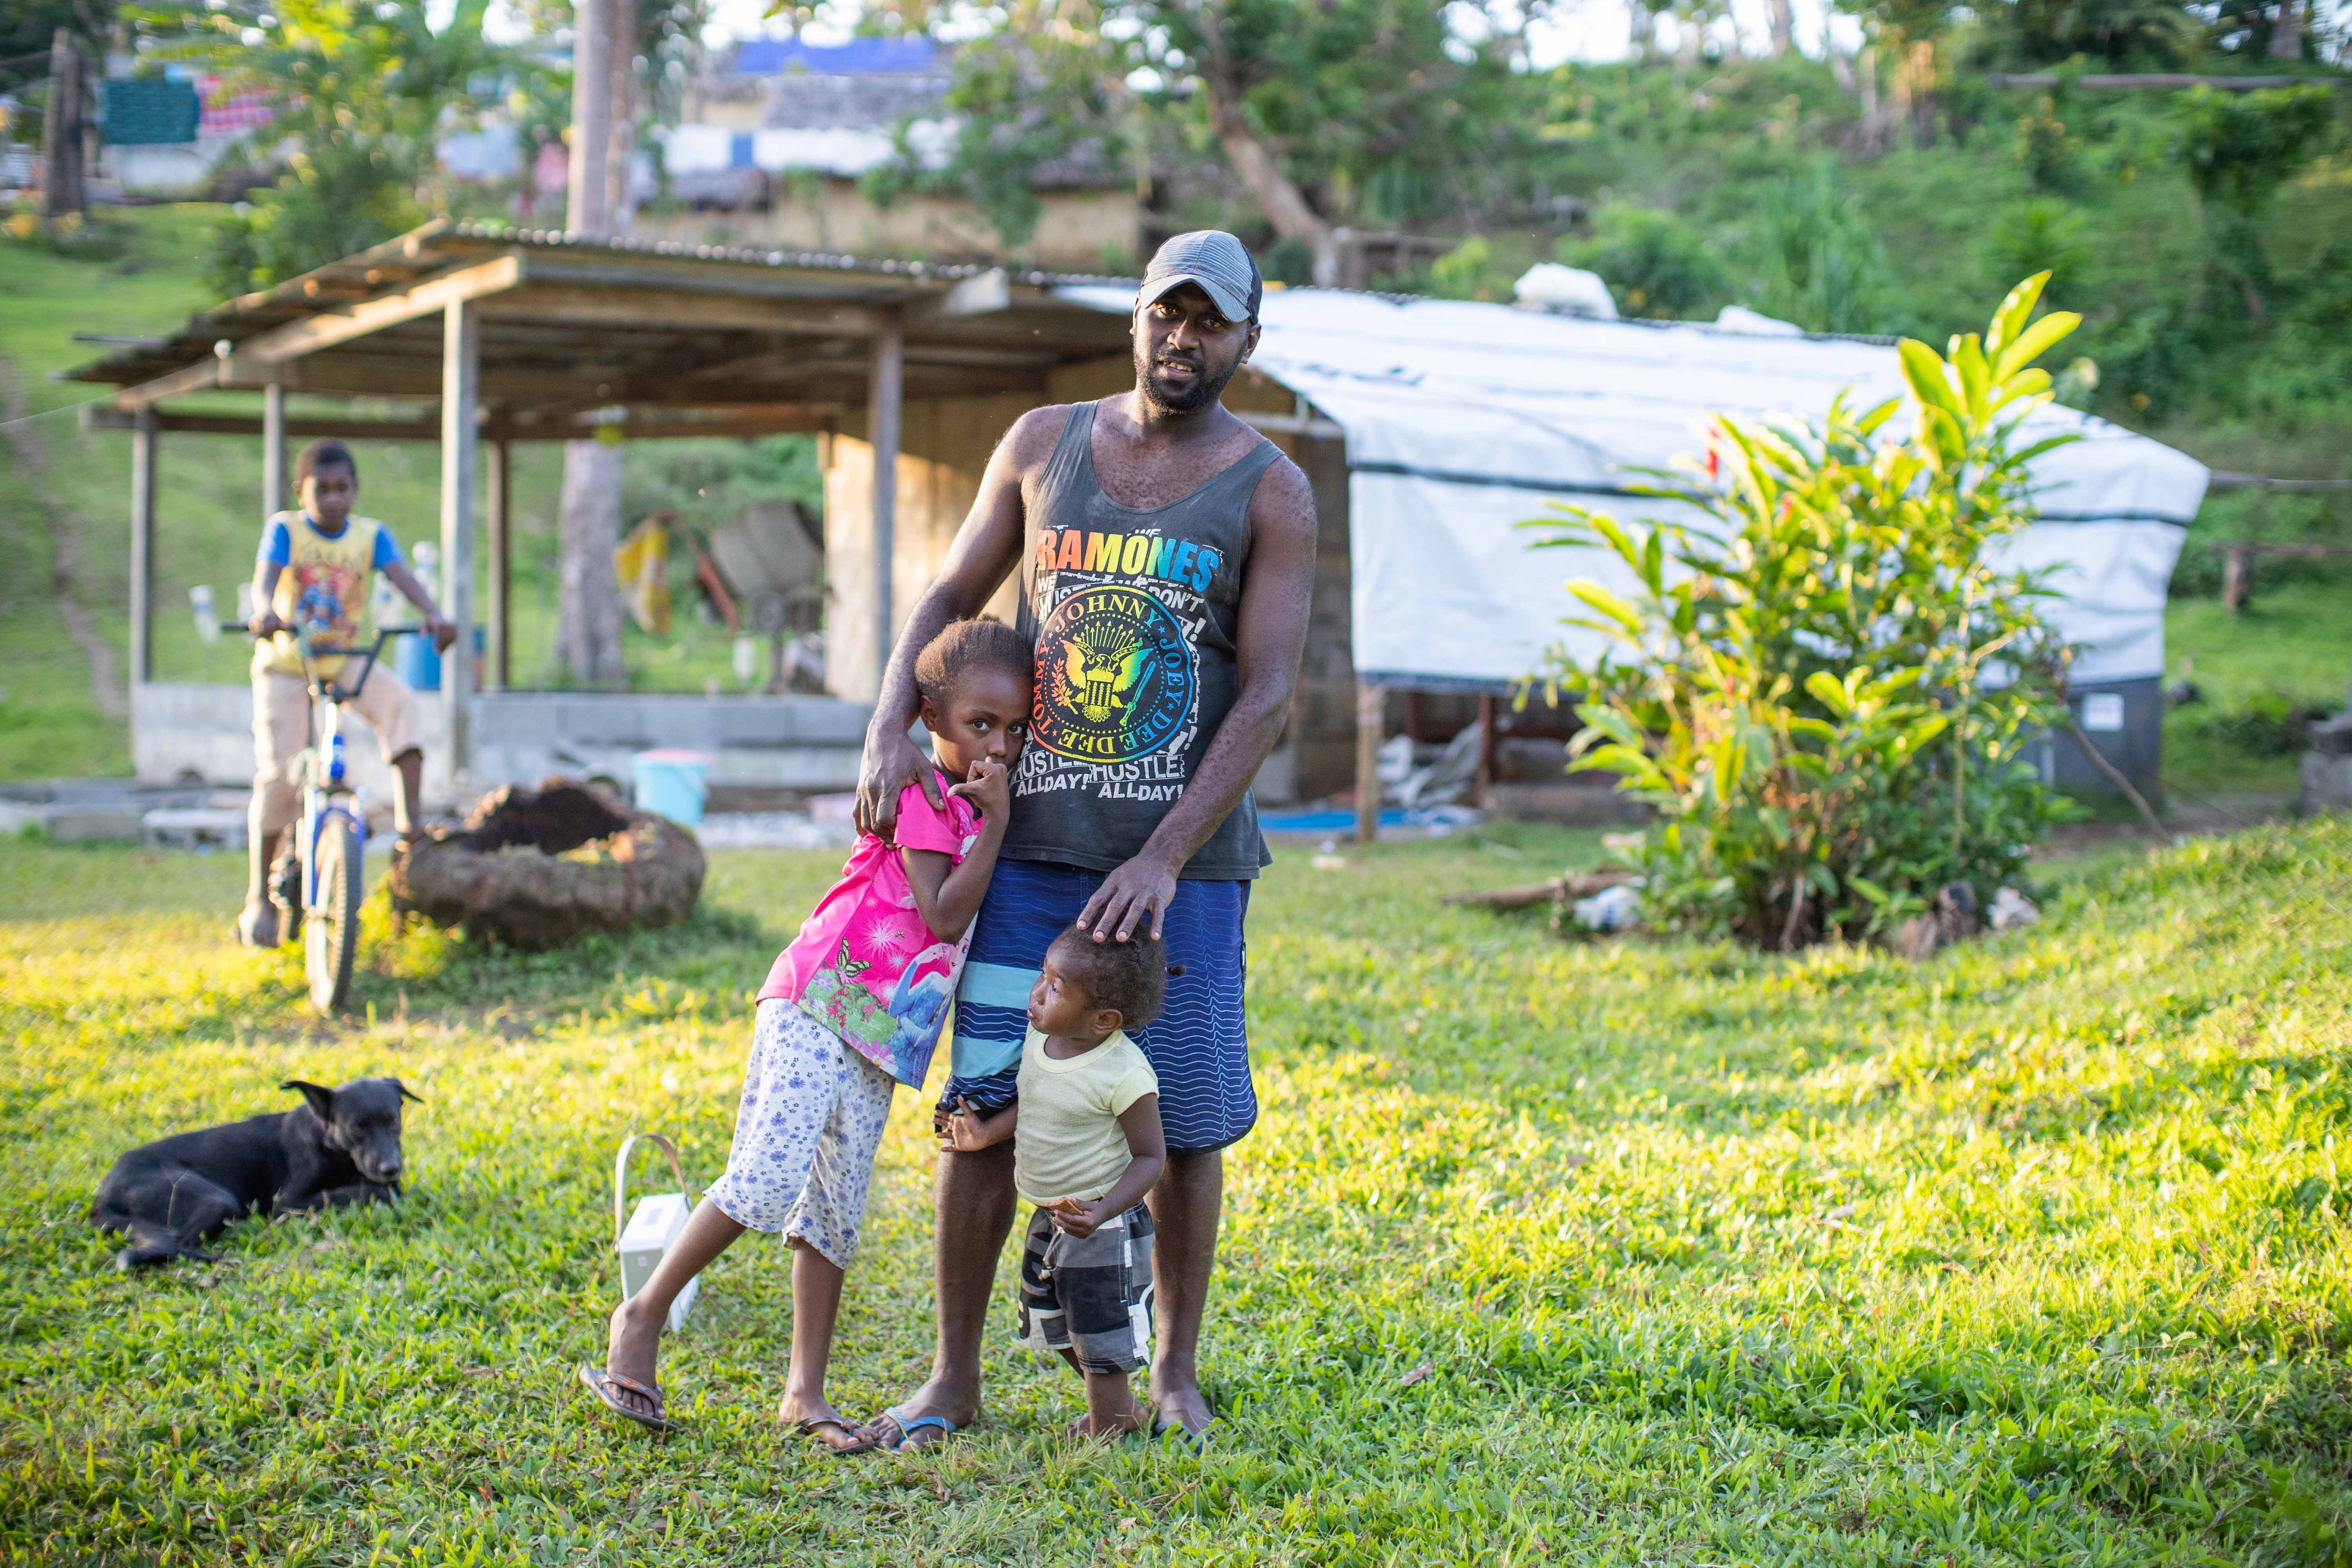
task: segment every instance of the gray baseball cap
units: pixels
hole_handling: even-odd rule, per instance
[[[1253,256],[1237,237],[1224,231],[1206,230],[1176,235],[1162,245],[1150,262],[1136,303],[1139,310],[1181,284],[1192,283],[1202,288],[1228,321],[1240,322],[1256,320],[1264,291],[1263,279]]]

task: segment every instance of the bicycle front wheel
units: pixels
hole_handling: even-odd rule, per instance
[[[331,813],[320,826],[315,853],[316,900],[307,911],[304,930],[306,969],[312,1005],[321,1015],[331,1015],[343,1005],[348,997],[358,936],[359,913],[363,899],[363,858],[351,820],[338,811]]]

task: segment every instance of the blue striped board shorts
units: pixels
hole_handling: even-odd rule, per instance
[[[1154,1069],[1167,1147],[1208,1152],[1236,1142],[1252,1129],[1259,1109],[1248,1061],[1244,1006],[1246,957],[1244,927],[1251,886],[1246,880],[1181,880],[1161,928],[1170,963],[1184,965],[1185,973],[1170,978],[1164,1009],[1153,1023],[1131,1036]],[[1017,1074],[1027,1028],[1026,1002],[1050,942],[1075,921],[1107,874],[1060,864],[1000,859],[977,917],[959,986],[950,1050],[950,1072],[939,1102],[941,1114],[966,1099],[975,1110],[994,1110],[1017,1098]]]

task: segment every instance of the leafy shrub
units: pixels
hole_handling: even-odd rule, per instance
[[[2249,696],[2234,706],[2215,708],[2194,715],[2189,726],[2200,731],[2215,748],[2254,758],[2292,756],[2306,749],[2310,724],[2336,711],[2331,704],[2302,704],[2277,691],[2263,691]]]
[[[2109,325],[2090,347],[2099,368],[2101,397],[2135,420],[2158,422],[2173,411],[2194,378],[2200,358],[2197,343],[2169,306],[2155,304]]]
[[[1765,314],[1796,322],[1811,331],[1868,333],[1887,330],[1896,310],[1897,281],[1876,233],[1858,205],[1843,196],[1832,166],[1821,163],[1807,174],[1768,184],[1758,195],[1752,251],[1755,264],[1753,303]]]
[[[1954,338],[1948,358],[1912,340],[1901,344],[1902,369],[1921,412],[1914,435],[1874,441],[1901,401],[1856,414],[1841,395],[1821,424],[1794,428],[1717,422],[1717,482],[1656,485],[1647,493],[1683,500],[1706,519],[1696,527],[1655,521],[1641,541],[1606,515],[1571,507],[1547,543],[1606,546],[1640,585],[1630,600],[1589,579],[1568,584],[1588,611],[1567,622],[1603,639],[1589,658],[1555,647],[1541,678],[1582,693],[1571,770],[1608,770],[1660,816],[1640,849],[1647,914],[1658,924],[1723,932],[1773,949],[1869,933],[1922,908],[1941,886],[1966,879],[1983,900],[2014,877],[2056,806],[2021,752],[2056,711],[2049,676],[2063,651],[2036,609],[2041,574],[1987,566],[1987,546],[2032,521],[2025,465],[2070,436],[2020,448],[2017,426],[2050,396],[2051,377],[2030,364],[2077,324],[2066,312],[2027,324],[2047,279],[2036,275],[2011,292],[1983,334]]]
[[[80,213],[69,213],[47,219],[28,206],[0,221],[0,236],[16,244],[78,260],[112,260],[124,255],[130,247],[130,230],[123,224]]]
[[[2072,192],[2079,184],[2083,143],[2080,138],[2071,135],[2052,95],[2043,93],[2017,121],[2013,156],[2025,174],[2029,187],[2040,193]]]
[[[2095,258],[2095,250],[2084,235],[2084,216],[2062,201],[2035,197],[2005,211],[1995,222],[1988,239],[1990,258],[1998,278],[2012,278],[2047,272],[2051,279],[2046,292],[2054,297],[2066,293],[2067,288]]]
[[[1731,296],[1730,280],[1706,236],[1673,213],[1614,201],[1601,206],[1592,217],[1593,237],[1582,242],[1564,238],[1557,247],[1560,261],[1595,272],[1610,284],[1622,310],[1634,315],[1690,319],[1712,316]]]

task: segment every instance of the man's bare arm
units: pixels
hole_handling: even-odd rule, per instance
[[[919,599],[899,635],[884,674],[862,756],[856,812],[857,826],[887,841],[895,830],[897,802],[908,783],[919,784],[934,806],[943,806],[935,775],[905,733],[920,711],[913,668],[921,650],[953,621],[977,615],[1018,563],[1025,524],[1023,486],[1025,475],[1048,458],[1070,414],[1066,405],[1031,410],[1015,421],[991,457],[971,510],[956,534],[940,574]]]
[[[1254,494],[1249,514],[1253,540],[1241,601],[1236,638],[1238,692],[1192,778],[1142,850],[1107,877],[1078,919],[1098,939],[1126,940],[1148,917],[1150,934],[1160,936],[1179,872],[1239,804],[1286,722],[1305,647],[1315,571],[1317,524],[1311,486],[1295,464],[1279,458],[1266,471]]]

